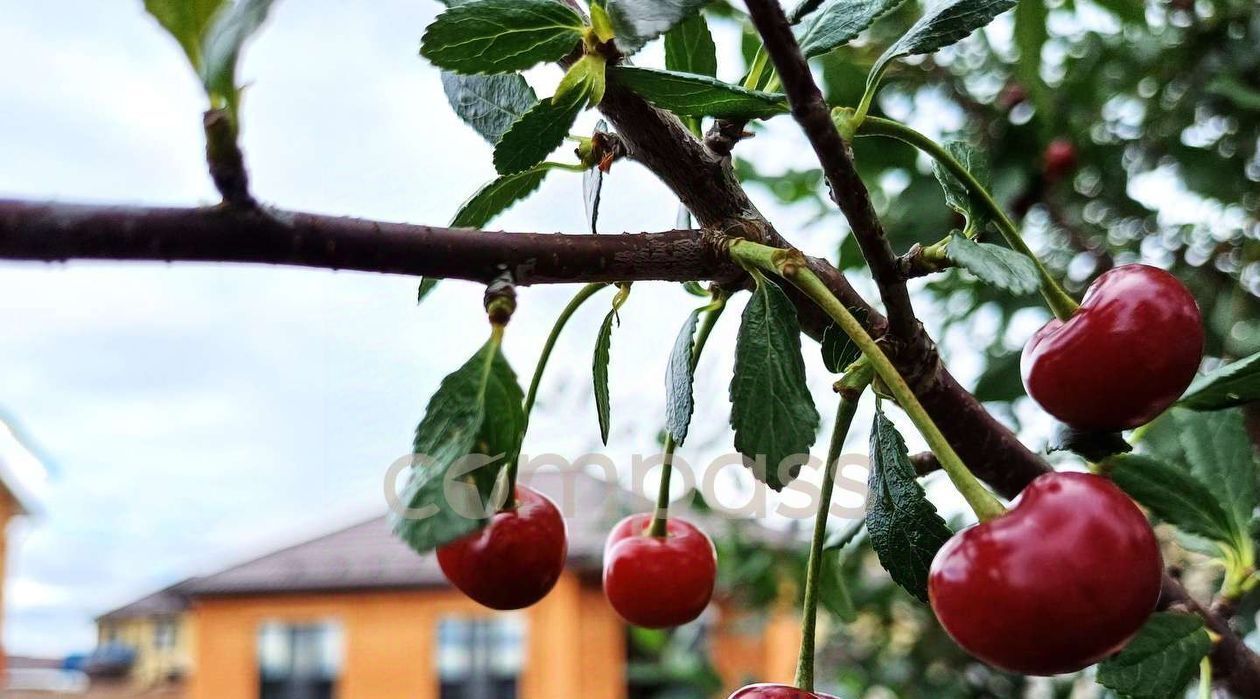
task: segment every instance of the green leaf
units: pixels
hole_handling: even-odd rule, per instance
[[[1195,379],[1177,405],[1195,410],[1211,411],[1229,408],[1260,400],[1260,352],[1218,368]]]
[[[868,85],[877,82],[891,61],[904,56],[932,53],[939,49],[953,44],[989,23],[1000,14],[1015,6],[1017,0],[937,0],[926,9],[925,14],[878,58],[871,70]]]
[[[460,207],[451,224],[452,227],[481,228],[515,203],[537,190],[550,168],[542,166],[521,172],[502,176],[484,186]]]
[[[717,69],[716,47],[704,15],[698,12],[667,31],[664,38],[665,58],[666,68],[671,71],[705,75],[715,78]]]
[[[412,470],[402,497],[403,505],[416,511],[413,517],[392,511],[390,518],[393,531],[417,552],[425,553],[484,527],[486,520],[470,516],[489,501],[497,473],[505,462],[504,455],[517,453],[524,429],[523,395],[514,373],[503,356],[497,339],[492,338],[460,368],[446,377],[430,400],[424,417],[415,431],[414,453],[427,459]],[[464,458],[474,454],[493,458],[488,464],[467,473],[469,468],[480,463],[462,463]]]
[[[463,75],[448,71],[442,71],[442,81],[445,94],[454,112],[491,144],[495,144],[514,122],[538,102],[535,92],[521,75],[516,73],[489,75]]]
[[[613,307],[606,316],[599,330],[593,356],[593,385],[599,426],[602,443],[607,446],[610,427],[610,418],[611,414],[609,388],[609,371],[611,336],[613,324],[617,317],[617,308]]]
[[[1236,526],[1221,504],[1206,485],[1182,469],[1144,455],[1123,455],[1110,458],[1110,476],[1117,485],[1156,516],[1186,532],[1228,544],[1238,540]]]
[[[843,623],[853,623],[857,618],[857,612],[845,581],[843,568],[844,558],[841,549],[835,548],[822,551],[819,597],[825,609]]]
[[[615,32],[615,42],[622,52],[628,55],[638,50],[649,41],[666,32],[707,4],[708,0],[608,0],[605,4]]]
[[[869,493],[866,522],[872,544],[881,564],[889,573],[894,582],[924,603],[928,601],[927,584],[930,565],[937,552],[952,535],[950,530],[918,482],[903,439],[893,424],[882,412],[877,410],[870,437],[871,468],[868,479]]]
[[[145,0],[145,9],[152,16],[177,40],[195,69],[199,69],[201,64],[202,40],[213,17],[224,4],[224,0]]]
[[[861,350],[841,328],[838,324],[832,322],[825,326],[820,346],[823,361],[828,371],[839,374],[844,372],[847,367],[862,356]],[[865,317],[859,317],[859,321],[865,321]],[[865,316],[865,311],[860,315]]]
[[[938,162],[934,160],[932,164],[933,171],[944,191],[946,204],[966,218],[968,236],[978,235],[985,228],[990,218],[983,200],[972,195],[965,185]],[[978,149],[963,141],[951,141],[944,144],[944,149],[970,173],[983,188],[990,189],[990,179],[988,163]]]
[[[826,0],[817,10],[805,16],[795,31],[801,50],[807,58],[821,55],[846,44],[855,38],[878,19],[898,7],[905,0]]]
[[[1257,503],[1257,462],[1256,453],[1246,433],[1241,410],[1234,410],[1210,413],[1181,410],[1174,410],[1173,419],[1190,473],[1203,483],[1208,484],[1237,526],[1237,531],[1247,532]]]
[[[739,119],[767,118],[786,112],[788,108],[785,98],[781,95],[749,90],[705,76],[625,66],[609,69],[610,76],[614,81],[638,94],[656,106],[681,116]]]
[[[201,77],[206,90],[212,99],[221,98],[234,108],[237,99],[236,71],[240,53],[247,41],[265,22],[272,4],[272,0],[239,0],[219,12],[205,35],[202,52]]]
[[[759,464],[754,470],[754,476],[778,492],[798,474],[800,465],[785,474],[779,474],[779,466],[786,458],[806,454],[814,442],[820,419],[807,386],[800,342],[800,328],[794,306],[781,289],[769,279],[758,278],[758,283],[744,311],[736,345],[734,374],[730,387],[732,407],[730,422],[735,431],[734,446],[747,459],[765,458],[764,471]]]
[[[1211,650],[1212,643],[1201,617],[1191,614],[1162,612],[1153,614],[1137,635],[1121,652],[1099,664],[1097,678],[1099,683],[1132,699],[1172,699],[1183,696],[1187,685],[1196,673],[1200,662]]]
[[[440,279],[432,277],[423,277],[420,282],[417,294],[417,304],[422,303],[427,296],[434,290],[439,283]]]
[[[523,70],[539,63],[559,60],[573,50],[581,39],[584,21],[573,9],[555,0],[478,0],[453,6],[446,10],[427,28],[422,39],[421,54],[439,68],[462,73],[502,73]]]
[[[1019,51],[1019,59],[1014,68],[1014,73],[1020,84],[1024,87],[1043,120],[1050,120],[1053,103],[1047,87],[1041,76],[1042,50],[1048,38],[1048,12],[1047,0],[1019,0],[1014,12],[1014,42]]]
[[[532,168],[540,163],[552,152],[562,144],[577,116],[584,106],[585,99],[555,105],[552,98],[546,98],[539,102],[512,125],[499,141],[494,150],[493,159],[496,170],[501,174],[511,174]]]
[[[977,243],[962,235],[955,233],[950,236],[945,253],[953,262],[969,271],[982,281],[1017,294],[1027,294],[1036,291],[1041,284],[1034,262],[1022,253],[997,245],[986,243]]]
[[[602,99],[605,87],[606,59],[599,55],[585,55],[570,67],[559,84],[552,99],[557,104],[567,104],[575,101],[584,106],[596,106]]]
[[[676,444],[682,445],[687,435],[694,407],[693,385],[694,375],[692,368],[694,345],[693,341],[702,309],[697,309],[691,312],[677,336],[667,364],[666,377],[666,428]]]

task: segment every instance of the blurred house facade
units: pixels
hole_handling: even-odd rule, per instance
[[[433,555],[418,556],[392,535],[386,519],[379,517],[204,577],[190,579],[99,617],[101,644],[124,644],[135,651],[132,680],[143,686],[176,676],[192,699],[394,699],[630,699],[662,689],[629,672],[629,630],[603,598],[600,577],[604,533],[626,512],[650,509],[650,502],[616,486],[582,474],[537,473],[527,483],[553,498],[567,515],[570,543],[568,567],[552,594],[530,609],[503,614],[480,607],[447,584]],[[718,601],[701,620],[702,636],[724,684],[732,688],[748,679],[791,680],[799,635],[794,612],[771,618],[741,611],[735,604]],[[778,536],[749,522],[755,536]]]
[[[7,562],[9,558],[9,525],[17,517],[33,513],[47,478],[46,468],[21,440],[10,425],[0,418],[0,688],[3,688],[6,671],[6,656],[3,646],[3,642],[5,586],[9,573]]]

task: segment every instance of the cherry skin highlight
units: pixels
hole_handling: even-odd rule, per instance
[[[640,513],[625,518],[611,530],[604,547],[603,585],[606,596],[617,613],[630,623],[645,628],[659,629],[683,625],[699,617],[711,600],[716,579],[717,564],[715,548],[710,538],[691,523],[672,517],[667,520],[667,536],[658,538],[646,534],[653,520],[652,513]]]
[[[1067,321],[1053,320],[1035,333],[1023,350],[1021,368],[1026,392],[1047,412],[1070,427],[1085,431],[1117,431],[1136,427],[1154,419],[1177,400],[1192,381],[1203,356],[1204,333],[1201,317],[1193,296],[1176,277],[1161,269],[1139,264],[1119,266],[1101,275],[1089,288],[1079,308]]]
[[[1030,675],[1050,675],[1078,671],[1121,649],[1140,629],[1154,609],[1160,593],[1163,566],[1157,540],[1143,512],[1108,478],[1083,473],[1048,473],[1030,483],[1007,514],[958,532],[935,556],[929,576],[929,596],[933,610],[948,633],[962,648],[989,664],[1013,672]]]
[[[731,695],[728,699],[839,699],[835,696],[825,693],[809,692],[788,685],[763,683],[745,686]]]
[[[437,549],[437,558],[444,575],[453,585],[474,601],[495,610],[514,610],[531,606],[547,595],[557,582],[564,568],[568,547],[566,526],[559,510],[552,501],[536,491],[519,485],[516,491],[516,507],[496,513],[484,529]]]

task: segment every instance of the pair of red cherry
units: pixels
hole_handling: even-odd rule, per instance
[[[622,520],[611,530],[604,548],[604,590],[613,608],[630,623],[647,628],[664,628],[682,625],[697,618],[710,603],[716,578],[716,555],[712,541],[692,524],[675,518],[667,520],[667,537],[649,536],[652,514],[636,514]],[[486,528],[438,549],[437,558],[446,578],[471,599],[499,611],[523,608],[536,603],[549,593],[560,577],[567,554],[567,532],[561,513],[552,501],[532,489],[518,485],[516,507],[496,513]]]

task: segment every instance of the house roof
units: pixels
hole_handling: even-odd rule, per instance
[[[172,615],[180,613],[188,606],[188,596],[182,587],[196,579],[190,579],[155,592],[123,606],[97,617],[97,622],[122,620],[134,618]]]
[[[156,614],[183,607],[189,598],[203,596],[426,587],[447,585],[433,554],[419,556],[393,534],[384,515],[256,558],[207,576],[190,579],[103,615],[102,620]],[[647,498],[579,471],[553,472],[538,472],[521,481],[551,498],[559,506],[568,523],[569,549],[568,567],[583,574],[599,572],[605,535],[615,522],[630,512],[649,511],[653,505]],[[785,536],[747,520],[745,532],[768,543],[785,543]],[[695,511],[680,513],[709,528],[717,527],[720,517]]]
[[[43,463],[21,440],[13,428],[0,417],[0,488],[6,490],[13,496],[21,513],[28,514],[35,511],[47,485],[47,471]]]

